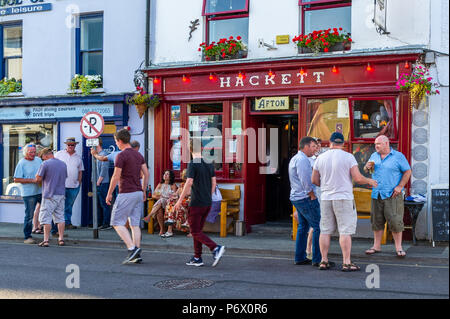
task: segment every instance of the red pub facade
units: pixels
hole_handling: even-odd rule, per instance
[[[241,185],[241,206],[240,219],[245,221],[247,231],[251,231],[251,225],[289,219],[292,209],[289,200],[290,189],[287,168],[290,158],[298,151],[298,140],[304,136],[313,136],[321,139],[323,148],[328,147],[328,140],[332,132],[341,131],[346,139],[345,148],[354,154],[361,169],[374,150],[373,144],[376,136],[383,134],[389,137],[392,146],[403,153],[410,161],[411,151],[411,108],[408,93],[399,92],[395,86],[399,74],[410,72],[411,65],[417,60],[422,52],[418,50],[405,50],[370,53],[345,53],[319,57],[311,56],[258,60],[206,62],[194,64],[155,66],[146,69],[147,76],[153,80],[153,92],[160,95],[162,103],[154,112],[154,171],[155,181],[160,180],[163,169],[173,169],[177,176],[188,164],[181,159],[186,153],[187,139],[182,138],[187,131],[192,136],[204,134],[202,140],[205,154],[213,156],[219,185]],[[355,185],[355,199],[359,213],[367,213],[367,196],[370,192],[365,185]]]

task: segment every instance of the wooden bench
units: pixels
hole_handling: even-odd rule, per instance
[[[235,221],[239,219],[241,193],[240,186],[236,185],[234,189],[225,189],[219,188],[222,196],[221,208],[221,212],[219,213],[220,217],[220,237],[226,237],[228,229],[227,228],[227,217],[231,216],[234,222],[229,226],[232,226]]]
[[[356,187],[353,191],[356,206],[357,214],[358,219],[370,219],[371,207],[371,190]],[[295,211],[295,207],[293,205],[292,222],[292,240],[296,240],[297,233],[298,223],[294,216]],[[386,245],[388,235],[387,226],[386,222],[384,232],[381,243]]]
[[[239,219],[241,193],[240,186],[236,185],[234,189],[225,189],[219,188],[222,196],[221,207],[221,212],[219,213],[220,219],[220,237],[226,237],[228,229],[227,228],[227,217],[231,216],[233,218],[233,222]],[[154,231],[154,220],[153,216],[148,224],[148,233],[153,235]],[[146,201],[148,201],[147,215],[150,213],[156,200],[150,198]],[[233,224],[229,225],[233,227]]]

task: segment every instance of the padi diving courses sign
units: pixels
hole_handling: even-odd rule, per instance
[[[43,4],[44,0],[0,0],[0,16],[5,16],[10,15],[30,13],[37,12],[48,11],[52,10],[52,3],[44,3]],[[28,3],[31,5],[24,5]]]

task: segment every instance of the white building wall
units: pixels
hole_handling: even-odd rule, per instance
[[[0,23],[21,21],[23,26],[23,98],[60,96],[67,95],[69,91],[70,82],[75,73],[75,30],[73,22],[76,14],[103,13],[104,32],[103,37],[103,90],[102,94],[114,95],[133,92],[135,88],[133,81],[135,71],[145,59],[145,44],[146,0],[133,0],[132,4],[118,0],[46,0],[45,3],[52,3],[52,11],[4,16],[0,17]],[[24,211],[22,203],[11,203],[1,202],[0,207],[0,222],[10,222],[23,223]],[[131,129],[132,139],[138,140],[141,144],[141,153],[144,154],[144,142],[143,119],[139,118],[134,106],[129,106],[129,125]],[[75,136],[78,142],[82,140],[79,126],[79,122],[63,122],[60,126],[59,142],[63,150],[65,137]],[[73,208],[73,225],[81,225],[81,198],[79,194]],[[77,153],[82,155],[81,143],[77,145]],[[32,4],[28,1],[23,1],[23,5]],[[13,213],[7,213],[12,209]]]

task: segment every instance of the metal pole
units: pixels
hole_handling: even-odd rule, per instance
[[[93,207],[93,236],[94,240],[99,238],[98,233],[98,221],[97,194],[97,162],[94,156],[91,155],[92,159],[92,181],[93,201],[92,199]]]

